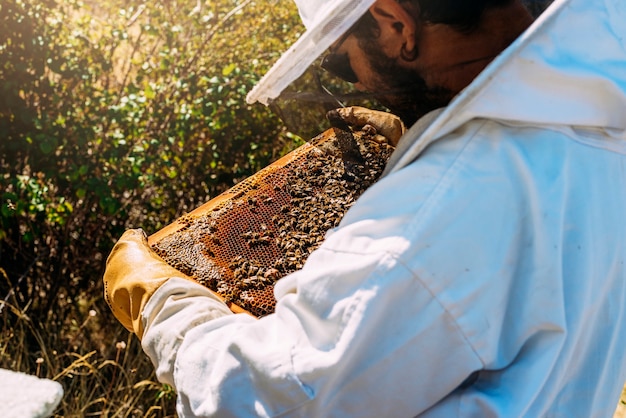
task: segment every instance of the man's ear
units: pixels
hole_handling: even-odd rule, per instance
[[[397,57],[402,55],[402,50],[409,51],[417,51],[416,36],[420,29],[418,17],[418,12],[412,14],[406,9],[396,0],[378,0],[368,9],[379,25],[381,34],[379,40],[380,45],[389,56]]]

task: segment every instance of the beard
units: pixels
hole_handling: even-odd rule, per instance
[[[371,68],[376,75],[371,87],[374,91],[370,91],[378,101],[401,119],[408,128],[425,114],[431,111],[448,105],[453,96],[450,90],[440,86],[428,86],[425,81],[416,71],[400,66],[395,60],[388,57],[383,53],[376,43],[368,42],[361,42],[360,46],[366,54]]]

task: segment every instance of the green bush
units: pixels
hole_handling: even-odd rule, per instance
[[[226,0],[153,1],[4,0],[0,5],[0,171],[0,313],[3,323],[0,345],[0,366],[59,379],[68,393],[58,413],[64,416],[81,416],[87,412],[128,416],[151,414],[163,407],[163,387],[142,383],[145,408],[122,400],[127,394],[111,391],[105,381],[120,382],[118,340],[126,341],[125,331],[115,322],[102,301],[101,275],[105,258],[116,240],[126,228],[141,227],[152,233],[261,168],[301,143],[299,138],[287,130],[276,115],[263,106],[245,104],[246,93],[302,29],[292,1],[262,2]],[[124,352],[141,359],[136,375],[124,374],[125,388],[141,382],[151,382],[150,367],[133,343]],[[149,412],[151,401],[161,406]],[[89,395],[79,392],[91,386]]]

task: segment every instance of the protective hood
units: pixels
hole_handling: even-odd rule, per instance
[[[536,125],[558,125],[587,129],[601,129],[607,136],[626,141],[626,3],[622,0],[556,0],[518,39],[497,58],[424,129],[418,122],[405,137],[419,137],[418,141],[405,151],[393,167],[394,171],[411,162],[431,143],[472,119],[481,118]]]
[[[307,30],[281,57],[275,64],[248,94],[246,99],[248,103],[260,102],[266,105],[273,99],[279,96],[282,91],[306,71],[308,67],[365,13],[376,0],[295,0],[302,20]]]

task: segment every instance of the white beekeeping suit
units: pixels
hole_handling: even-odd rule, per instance
[[[621,0],[558,0],[524,34],[486,68],[448,107],[427,115],[404,135],[384,177],[361,197],[317,252],[313,253],[302,270],[278,281],[276,313],[258,320],[245,315],[233,315],[204,288],[188,280],[171,278],[157,289],[141,314],[143,346],[155,365],[159,379],[175,386],[180,416],[425,417],[597,417],[612,415],[626,376],[626,221],[626,4]],[[319,53],[338,37],[321,37],[328,13],[320,22],[309,16],[309,36],[292,49],[250,96],[266,103],[299,74],[292,60],[304,43],[322,39]],[[369,6],[370,2],[338,1],[343,3]],[[300,10],[309,14],[315,10],[307,5]]]

